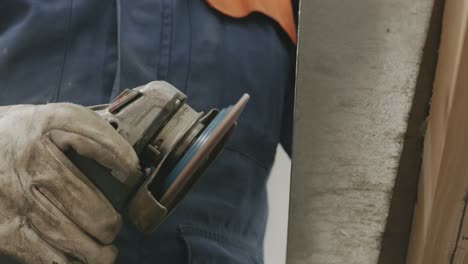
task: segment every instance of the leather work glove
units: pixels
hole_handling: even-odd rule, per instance
[[[139,164],[137,156],[130,145],[105,121],[92,111],[84,107],[72,104],[61,103],[34,106],[30,105],[23,105],[0,107],[0,263],[3,255],[22,263],[60,264],[65,263],[113,263],[118,251],[112,244],[122,225],[121,217],[106,198],[67,158],[63,152],[71,148],[81,155],[93,159],[113,172],[134,175],[139,173]]]

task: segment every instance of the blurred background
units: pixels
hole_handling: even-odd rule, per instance
[[[278,146],[274,165],[267,185],[269,202],[269,216],[264,244],[265,246],[265,264],[284,264],[286,256],[287,229],[288,219],[289,197],[290,176],[291,168],[291,160],[281,146]]]

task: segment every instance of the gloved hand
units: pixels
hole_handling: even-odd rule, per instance
[[[116,172],[130,175],[139,174],[138,158],[130,145],[105,121],[89,109],[74,104],[49,104],[40,106],[22,105],[7,107],[0,107],[0,255],[6,255],[22,263],[46,264],[57,263],[113,263],[117,254],[116,248],[111,244],[122,226],[121,217],[102,194],[66,157],[63,152],[70,148],[84,156],[92,159]]]

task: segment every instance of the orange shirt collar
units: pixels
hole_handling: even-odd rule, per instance
[[[275,20],[280,25],[290,38],[295,45],[297,41],[296,28],[291,0],[207,0],[208,4],[222,13],[235,18],[245,17],[254,12],[260,12]]]

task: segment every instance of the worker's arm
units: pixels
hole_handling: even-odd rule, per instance
[[[292,153],[293,133],[293,128],[295,92],[295,66],[293,63],[290,68],[288,89],[286,91],[284,96],[283,107],[282,121],[281,125],[280,138],[280,142],[283,147],[289,156],[291,157]],[[291,46],[289,50],[290,56],[295,57],[295,46]],[[295,64],[295,59],[290,61]]]
[[[66,157],[63,152],[70,148],[82,155],[95,160],[106,167],[121,173],[134,174],[139,173],[138,159],[131,146],[106,122],[89,109],[74,104],[50,104],[37,106],[22,105],[0,108],[0,256],[6,256],[22,263],[113,263],[117,253],[116,248],[111,245],[122,224],[121,217],[103,195],[98,190]]]
[[[293,129],[293,123],[294,101],[294,97],[295,93],[294,91],[294,87],[291,87],[290,91],[288,91],[286,96],[285,96],[283,116],[282,118],[281,137],[281,144],[289,156],[291,157],[292,151]]]

